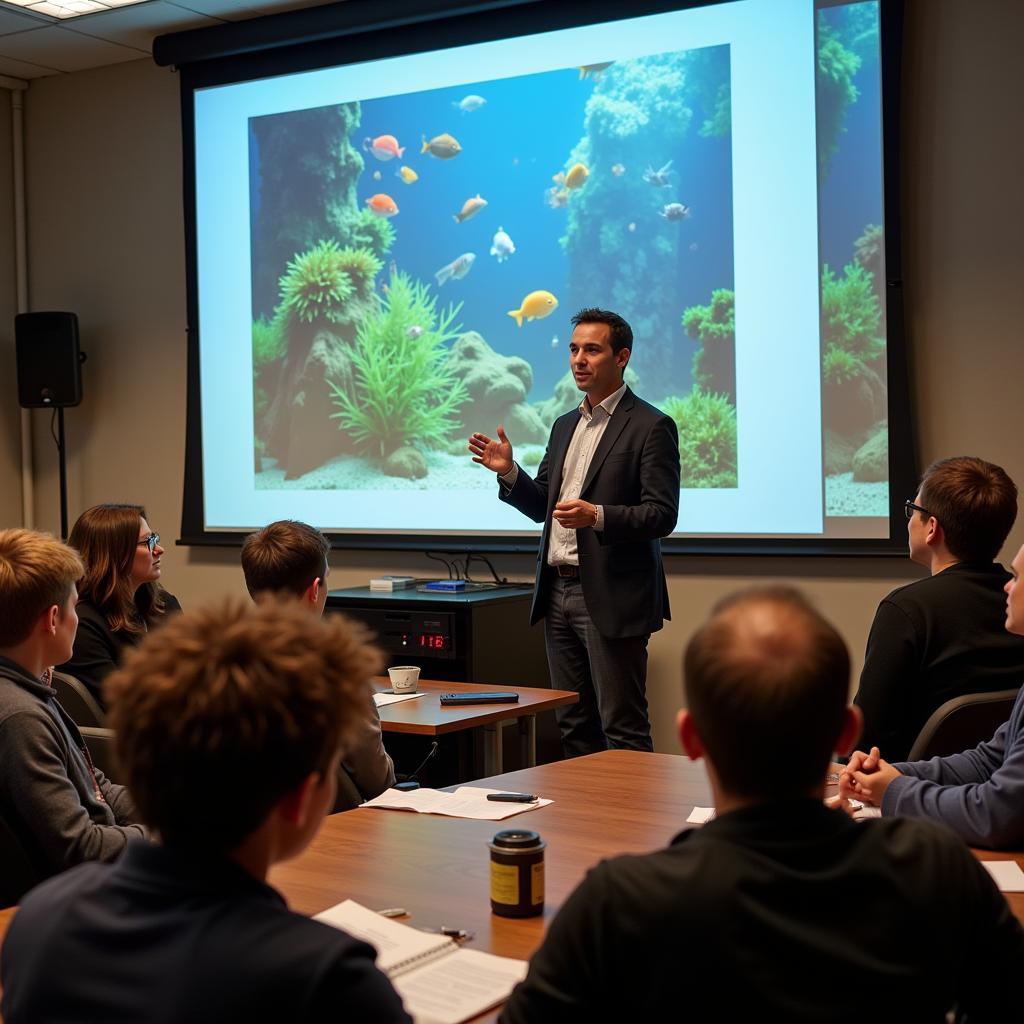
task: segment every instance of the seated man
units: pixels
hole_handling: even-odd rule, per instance
[[[866,753],[858,750],[851,758],[840,780],[840,793],[881,808],[883,816],[912,815],[943,822],[970,844],[998,849],[1017,849],[1024,845],[1024,689],[1021,689],[1008,721],[997,730],[992,739],[958,755],[908,763],[891,763],[881,758],[878,746]],[[1020,583],[1020,574],[1024,572],[1024,546],[1012,561],[1013,575],[1006,585],[1005,628],[1016,636],[1024,636],[1024,587]]]
[[[0,817],[13,832],[40,880],[81,862],[91,860],[114,860],[125,848],[129,838],[145,836],[126,789],[111,783],[93,764],[78,727],[61,708],[49,683],[50,667],[69,658],[77,629],[75,581],[84,573],[78,553],[49,535],[21,529],[0,530]],[[9,900],[20,894],[4,893]]]
[[[36,888],[24,900],[9,929],[2,951],[2,1014],[6,1023],[67,1020],[86,1021],[410,1021],[387,978],[375,968],[373,948],[341,931],[290,911],[265,878],[271,865],[299,854],[312,840],[333,800],[338,762],[350,723],[364,712],[368,676],[379,665],[379,654],[340,618],[321,622],[290,603],[267,602],[255,607],[232,601],[174,619],[129,654],[107,683],[118,757],[144,820],[161,838],[158,845],[134,841],[116,865],[83,865]]]
[[[879,605],[869,636],[859,690],[854,700],[864,715],[863,746],[877,745],[894,759],[904,760],[928,717],[945,702],[959,695],[1017,687],[1024,676],[1024,640],[1003,631],[1003,587],[1010,575],[995,560],[1017,515],[1017,488],[1001,468],[976,458],[962,457],[935,462],[925,473],[914,501],[906,503],[910,559],[928,569],[930,575],[893,591]]]
[[[683,662],[688,709],[678,715],[679,738],[688,757],[705,759],[718,816],[702,828],[683,831],[665,851],[614,858],[595,867],[557,914],[524,982],[514,990],[501,1021],[689,1020],[797,1022],[940,1021],[954,1003],[973,1020],[1005,1020],[998,1011],[1019,1003],[1019,973],[1024,967],[1024,933],[988,874],[953,834],[931,823],[906,819],[860,823],[823,805],[826,774],[832,750],[847,752],[859,729],[859,712],[846,706],[850,659],[841,637],[796,591],[767,587],[728,598],[691,640]]]
[[[248,592],[255,599],[264,594],[273,593],[297,598],[302,605],[317,616],[322,615],[327,597],[328,560],[329,542],[319,530],[300,522],[284,520],[273,523],[246,538],[242,548],[241,561]],[[352,724],[352,733],[342,761],[337,803],[333,810],[347,810],[378,795],[395,784],[393,761],[384,748],[378,711],[369,694],[367,713]]]

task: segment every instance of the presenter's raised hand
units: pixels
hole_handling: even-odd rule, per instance
[[[497,429],[498,439],[494,440],[481,433],[474,433],[469,440],[468,449],[473,457],[473,461],[482,465],[500,476],[507,474],[513,467],[513,448],[503,430],[502,424]]]

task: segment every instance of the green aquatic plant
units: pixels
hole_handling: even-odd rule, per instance
[[[335,241],[322,241],[289,262],[287,272],[280,280],[280,303],[276,311],[276,318],[285,332],[295,323],[314,324],[320,323],[335,324],[349,320],[348,307],[351,298],[366,299],[372,291],[374,280],[382,265],[380,260],[366,249],[342,249]]]
[[[853,80],[861,64],[861,57],[844,46],[828,21],[826,11],[821,10],[818,16],[819,41],[817,65],[817,110],[818,164],[820,175],[827,173],[829,162],[838,149],[839,137],[845,129],[846,111],[860,96]]]
[[[693,383],[708,393],[724,394],[731,402],[735,403],[736,380],[735,363],[735,293],[728,289],[717,289],[712,292],[711,301],[708,305],[690,307],[683,312],[682,320],[683,326],[689,336],[700,341],[702,346],[693,355]]]
[[[280,329],[281,325],[278,321],[261,317],[254,320],[252,327],[252,350],[254,370],[257,370],[284,356],[286,349],[286,340]]]
[[[379,259],[383,260],[392,247],[395,237],[395,229],[390,220],[375,215],[368,209],[363,208],[349,222],[346,244],[351,247],[357,247],[371,251]]]
[[[697,385],[686,398],[670,397],[662,403],[663,411],[675,421],[679,435],[681,488],[734,488],[738,485],[737,462],[737,423],[735,406],[725,395],[706,392]]]
[[[875,361],[884,350],[884,339],[879,336],[882,312],[871,274],[856,262],[844,266],[842,277],[837,277],[827,264],[823,267],[821,283],[821,314],[823,346],[826,354],[831,347],[857,357],[864,363]]]
[[[450,306],[440,313],[427,285],[415,282],[405,272],[392,273],[379,313],[361,320],[350,354],[354,384],[350,390],[328,379],[336,412],[329,414],[363,451],[383,459],[406,443],[431,448],[444,448],[452,431],[459,425],[455,415],[469,396],[465,386],[447,366],[448,346],[460,333],[461,327],[454,324],[462,305]]]
[[[864,363],[858,357],[832,345],[828,345],[825,350],[823,357],[823,379],[827,385],[841,385],[852,382],[862,375],[864,370]]]

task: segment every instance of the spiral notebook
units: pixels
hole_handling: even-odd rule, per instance
[[[352,900],[347,900],[315,916],[317,920],[340,929],[372,945],[377,951],[377,966],[389,976],[416,1024],[461,1024],[507,999],[514,985],[525,977],[527,966],[525,962],[459,947],[450,937],[422,931],[381,916]]]

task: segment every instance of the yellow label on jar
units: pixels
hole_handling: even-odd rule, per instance
[[[536,906],[544,903],[545,888],[544,861],[542,860],[531,866],[531,904]]]
[[[492,861],[491,865],[490,882],[491,900],[496,903],[514,906],[519,904],[519,870],[517,866],[511,865],[503,865]]]

